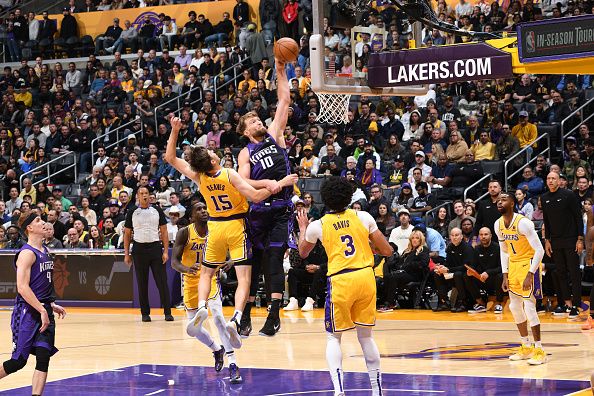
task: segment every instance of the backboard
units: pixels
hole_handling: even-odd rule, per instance
[[[367,82],[367,68],[364,54],[366,45],[371,52],[380,52],[386,49],[390,33],[382,23],[378,23],[371,27],[357,25],[356,21],[361,15],[356,15],[352,17],[340,13],[339,9],[344,9],[344,3],[351,0],[334,0],[330,3],[326,0],[313,0],[313,33],[310,39],[311,86],[315,93],[378,96],[386,95],[395,96],[409,96],[426,95],[428,88],[422,85],[413,85],[397,87],[371,88]],[[324,35],[324,31],[327,24],[324,20],[332,14],[333,26],[341,29],[341,42],[338,46],[339,51],[333,51],[326,47]],[[334,60],[335,56],[341,59],[339,64],[343,64],[345,59],[351,58],[351,68],[336,69]],[[420,24],[414,24],[410,36],[420,41]],[[373,1],[375,7],[382,9],[381,0]],[[349,46],[345,47],[344,43],[348,39]]]

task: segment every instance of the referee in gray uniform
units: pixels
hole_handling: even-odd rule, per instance
[[[161,303],[163,307],[166,321],[174,321],[171,311],[170,296],[167,281],[167,277],[165,265],[168,259],[168,249],[169,243],[165,215],[159,207],[150,205],[149,200],[149,191],[147,187],[141,186],[137,192],[139,206],[127,212],[124,227],[124,237],[125,263],[130,266],[133,258],[137,280],[142,319],[143,322],[151,322],[148,293],[149,269],[151,269],[160,295]],[[132,254],[130,256],[130,245],[133,237],[134,242]]]

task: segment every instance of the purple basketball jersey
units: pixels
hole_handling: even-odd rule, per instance
[[[286,149],[279,146],[271,135],[267,134],[261,143],[250,143],[247,145],[249,152],[249,158],[251,166],[250,178],[254,180],[260,180],[267,179],[279,181],[291,173],[291,170]],[[269,200],[279,199],[284,200],[290,200],[293,193],[293,187],[285,187],[278,193],[270,197]]]
[[[38,300],[43,303],[47,303],[55,301],[52,279],[53,268],[54,266],[53,260],[45,246],[42,252],[26,243],[15,256],[14,262],[15,268],[16,266],[17,258],[22,251],[29,250],[35,254],[36,258],[35,263],[31,266],[30,280],[29,285]],[[16,300],[18,302],[24,302],[24,299],[18,294]]]

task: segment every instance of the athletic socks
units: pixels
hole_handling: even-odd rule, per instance
[[[344,375],[343,370],[339,368],[335,369],[330,372],[333,385],[334,389],[334,394],[337,395],[344,395],[344,389],[343,385]]]
[[[243,312],[243,316],[245,316],[248,318],[250,318],[251,314],[251,310],[253,303],[248,301],[247,303],[246,301],[245,307]]]
[[[382,395],[381,380],[381,373],[379,368],[375,369],[372,369],[368,370],[368,372],[371,384],[372,391],[372,395],[374,396],[378,396]]]
[[[233,350],[226,352],[226,356],[228,360],[228,364],[237,364],[236,356],[235,355]]]
[[[213,352],[217,352],[217,351],[221,350],[222,347],[218,344],[211,338],[211,343],[208,345],[207,345]],[[196,338],[198,338],[200,340],[197,336]]]
[[[271,302],[269,316],[276,318],[280,317],[279,316],[279,311],[281,306],[282,300],[280,299],[272,299]]]
[[[232,320],[235,319],[239,324],[241,321],[242,315],[242,311],[237,310],[236,309],[232,318]]]
[[[542,349],[542,342],[540,341],[535,341],[535,343],[534,343],[536,348],[538,348]]]
[[[527,337],[520,337],[521,339],[521,344],[525,346],[529,346],[531,345],[529,336],[525,336]]]

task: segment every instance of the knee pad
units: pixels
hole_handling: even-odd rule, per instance
[[[524,310],[524,305],[521,297],[515,295],[510,292],[510,302],[509,307],[514,319],[515,323],[517,324],[525,322],[527,320],[525,311]]]
[[[38,371],[43,372],[47,372],[49,367],[50,357],[50,351],[45,348],[40,347],[36,347],[36,365],[35,369]]]
[[[12,359],[8,360],[3,363],[3,368],[7,375],[9,375],[18,371],[25,367],[26,363],[27,363],[27,359],[21,357],[18,359]]]
[[[529,326],[532,327],[539,325],[540,325],[540,321],[538,315],[537,309],[536,308],[535,301],[531,299],[525,299],[524,302],[524,311],[528,321]]]

